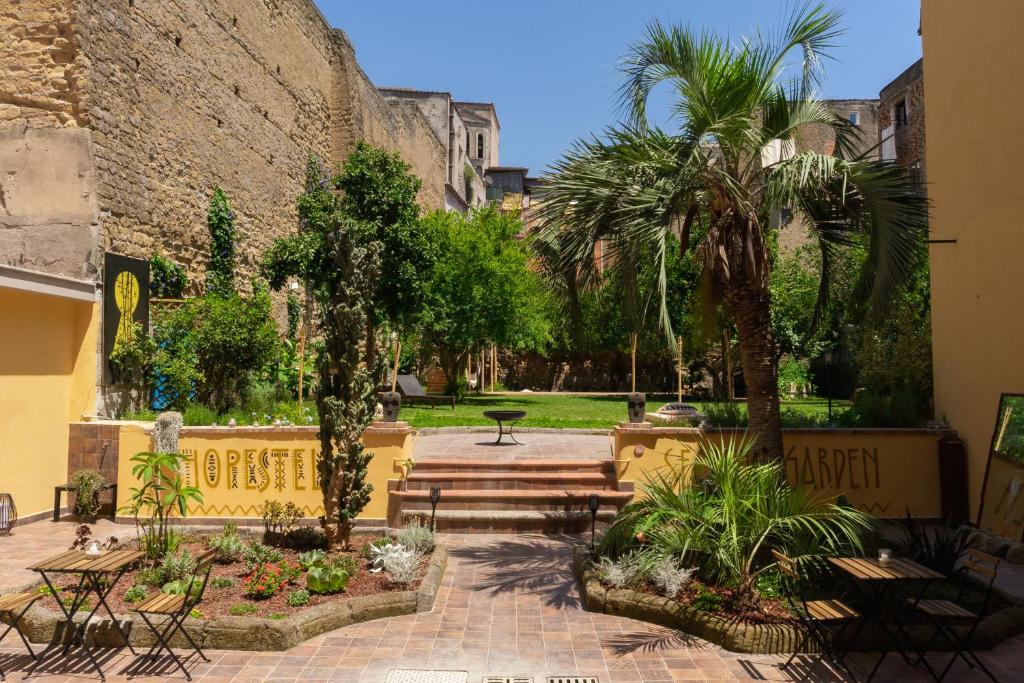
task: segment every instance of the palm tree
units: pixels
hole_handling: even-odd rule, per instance
[[[783,457],[777,382],[777,354],[771,326],[769,211],[785,207],[809,225],[822,253],[819,311],[828,297],[832,263],[844,245],[866,244],[869,255],[855,294],[875,315],[906,282],[927,231],[927,200],[910,174],[894,164],[851,154],[860,137],[857,128],[834,114],[815,94],[824,57],[839,33],[840,12],[805,5],[796,9],[775,37],[758,34],[736,45],[714,34],[653,22],[623,60],[624,81],[620,94],[626,120],[599,137],[576,141],[545,177],[538,214],[544,230],[557,232],[569,255],[566,269],[589,263],[595,242],[604,240],[610,252],[638,243],[652,246],[661,298],[660,322],[671,339],[671,329],[666,304],[665,249],[668,235],[678,234],[683,250],[694,250],[712,304],[723,304],[736,325],[748,398],[749,428],[758,441],[759,456]],[[647,101],[657,86],[669,86],[674,97],[670,132],[647,121]],[[794,150],[809,126],[825,126],[835,138],[834,155]],[[787,63],[799,54],[799,76],[784,80]]]

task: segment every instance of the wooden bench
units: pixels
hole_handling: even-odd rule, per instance
[[[73,491],[74,487],[68,484],[54,486],[54,505],[52,522],[59,522],[61,505],[61,493]],[[112,506],[111,519],[116,519],[117,495],[117,483],[112,483],[100,488],[99,491],[111,490],[111,504]]]

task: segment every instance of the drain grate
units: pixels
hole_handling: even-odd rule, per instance
[[[468,672],[462,671],[409,669],[390,669],[385,683],[467,683]]]
[[[529,676],[487,676],[482,679],[482,683],[533,683],[533,677]]]
[[[549,676],[547,679],[547,683],[599,683],[598,677],[586,676]]]

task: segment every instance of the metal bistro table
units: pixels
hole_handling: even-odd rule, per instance
[[[54,640],[28,670],[26,676],[32,673],[49,655],[63,644],[62,653],[66,654],[73,645],[81,646],[102,680],[106,680],[104,674],[84,635],[89,622],[102,605],[131,652],[135,654],[128,637],[107,603],[106,599],[130,565],[144,556],[142,552],[134,550],[103,551],[98,555],[91,555],[82,550],[70,550],[42,561],[28,568],[32,571],[38,572],[54,596],[58,606],[66,618],[66,622],[59,628]],[[80,576],[70,606],[63,603],[48,574],[75,574]],[[75,627],[73,620],[76,613],[85,609],[90,594],[97,596],[97,603],[90,611],[82,623]],[[74,629],[72,639],[65,643],[68,628]]]
[[[488,418],[497,421],[499,428],[499,435],[495,445],[501,444],[503,436],[507,434],[513,442],[518,445],[525,445],[516,440],[512,432],[513,424],[526,417],[526,411],[502,410],[494,410],[490,411],[484,411],[483,415]],[[503,423],[508,423],[508,427],[507,431],[504,430]]]
[[[831,557],[827,560],[850,578],[865,606],[866,618],[877,622],[889,640],[866,681],[871,681],[877,673],[886,656],[892,652],[898,652],[910,667],[922,662],[934,678],[937,674],[922,656],[918,662],[912,661],[899,647],[899,637],[906,634],[905,629],[907,618],[899,616],[894,608],[898,606],[915,605],[922,600],[929,586],[935,581],[946,579],[944,575],[909,559],[895,558],[883,565],[875,558]],[[913,598],[904,598],[900,589],[912,582],[921,582],[921,587]],[[895,629],[891,630],[883,618],[884,614],[891,609],[894,614]]]

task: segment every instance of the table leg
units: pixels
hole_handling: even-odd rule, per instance
[[[39,571],[40,575],[54,597],[59,609],[65,615],[65,622],[57,628],[54,634],[54,640],[41,652],[39,656],[26,672],[26,677],[30,674],[54,651],[61,648],[67,635],[67,629],[73,626],[74,615],[83,603],[82,592],[85,577],[82,576],[70,606],[65,606],[61,600],[59,593],[54,587],[45,572]],[[63,646],[62,652],[66,654],[72,643]]]
[[[514,443],[518,445],[525,445],[520,442],[517,441],[514,436],[512,430],[515,423],[515,421],[513,421],[509,426],[508,434],[513,442]]]
[[[502,438],[504,434],[503,429],[502,421],[496,420],[498,424],[499,428],[499,434],[498,438],[494,444],[499,446],[502,442]]]
[[[136,654],[130,642],[128,634],[123,629],[119,621],[106,601],[106,597],[110,595],[117,583],[122,577],[128,566],[124,566],[109,583],[105,592],[100,582],[100,574],[93,575],[92,583],[93,589],[98,598],[99,603],[90,615],[90,617],[98,611],[100,604],[104,607],[108,614],[114,626],[118,631],[132,654]]]

